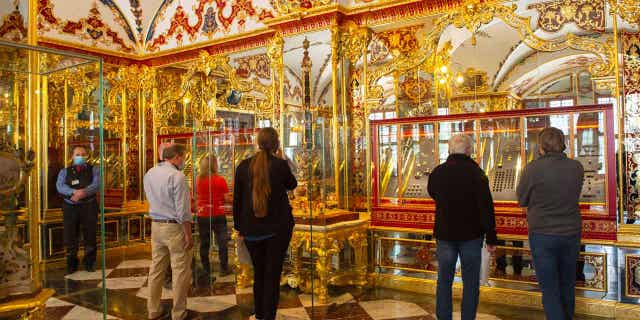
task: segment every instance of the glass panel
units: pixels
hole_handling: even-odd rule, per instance
[[[398,125],[380,125],[378,132],[378,167],[380,168],[379,185],[379,192],[381,197],[389,197],[396,198],[399,196],[398,191],[398,131]]]
[[[581,113],[574,115],[575,138],[574,151],[574,158],[582,163],[584,170],[584,180],[580,202],[597,203],[604,203],[605,199],[605,191],[606,183],[605,172],[604,123],[604,114],[601,112],[593,112],[591,113]]]
[[[447,121],[439,123],[438,136],[438,145],[439,163],[443,163],[449,155],[448,146],[448,141],[453,135],[460,134],[470,135],[474,144],[477,140],[475,129],[477,123],[473,120],[462,120],[460,121]],[[477,159],[477,150],[473,149],[471,157],[475,160]]]
[[[570,122],[570,116],[567,114],[560,114],[558,115],[546,115],[526,117],[525,120],[526,135],[525,140],[525,146],[527,163],[528,163],[539,157],[538,136],[539,132],[548,127],[555,127],[561,130],[565,136],[565,143],[567,146],[572,146],[569,142]],[[565,153],[570,153],[571,148],[569,147],[565,151]]]
[[[517,185],[519,172],[522,167],[521,152],[520,118],[508,118],[506,119],[488,119],[480,121],[480,144],[478,154],[480,155],[479,164],[484,169],[488,176],[493,198],[495,200],[516,200],[515,189]]]
[[[431,172],[437,164],[436,161],[434,127],[434,123],[421,123],[419,124],[406,124],[401,126],[401,144],[402,148],[401,152],[402,158],[401,164],[402,182],[400,185],[398,194],[405,198],[429,198],[426,186]]]
[[[102,162],[104,158],[102,122],[102,63],[96,58],[0,41],[0,162],[3,168],[0,189],[0,248],[3,274],[0,278],[0,299],[5,302],[18,298],[26,300],[21,304],[30,304],[36,295],[47,296],[53,295],[64,301],[80,287],[85,294],[94,298],[84,306],[102,314],[107,291],[101,286],[96,286],[95,280],[104,281],[101,270],[105,266],[104,249],[105,239],[110,235],[104,224],[104,198]],[[74,152],[87,161],[72,163]],[[89,274],[95,282],[89,284],[83,274]],[[25,192],[27,183],[31,183],[31,192]],[[33,162],[36,154],[43,165]],[[41,181],[31,178],[40,174]],[[71,83],[78,89],[72,91]],[[66,203],[63,215],[62,203]]]

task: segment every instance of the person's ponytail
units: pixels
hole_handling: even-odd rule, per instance
[[[272,127],[261,129],[258,134],[258,144],[260,149],[250,163],[250,169],[252,184],[252,203],[254,215],[259,218],[267,216],[268,212],[268,204],[271,191],[269,172],[270,155],[277,150],[279,144],[277,132]]]

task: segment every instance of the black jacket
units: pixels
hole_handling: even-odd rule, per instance
[[[292,209],[289,203],[287,191],[292,190],[297,186],[297,181],[292,173],[287,161],[270,155],[269,175],[271,190],[267,214],[264,218],[259,218],[255,216],[252,205],[252,186],[250,172],[250,163],[253,158],[246,159],[241,162],[236,169],[234,185],[233,202],[234,228],[243,236],[259,236],[287,232],[291,232],[294,225],[294,221],[292,213]]]
[[[461,154],[453,154],[448,157],[447,161],[435,168],[429,177],[428,188],[429,195],[436,201],[436,214],[434,235],[436,239],[448,241],[464,241],[476,239],[486,235],[486,242],[495,246],[497,242],[493,201],[490,191],[488,178],[480,167],[468,156]]]

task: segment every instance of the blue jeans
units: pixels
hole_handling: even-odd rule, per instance
[[[576,265],[580,250],[580,234],[571,236],[563,236],[545,235],[532,233],[529,236],[535,271],[542,293],[542,297],[546,318],[550,320],[569,320],[573,319],[575,304]]]
[[[463,287],[463,294],[461,310],[461,320],[475,320],[477,308],[479,301],[480,272],[481,264],[481,253],[483,242],[482,238],[466,241],[449,241],[437,240],[438,273],[436,307],[436,313],[438,320],[452,320],[452,285],[454,280],[456,263],[459,256],[461,260]]]

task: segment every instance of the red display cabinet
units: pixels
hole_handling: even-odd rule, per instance
[[[518,207],[515,191],[521,171],[527,163],[532,161],[538,156],[537,135],[545,127],[554,126],[565,132],[568,156],[581,162],[586,170],[580,205],[583,217],[583,239],[615,240],[616,236],[616,187],[613,112],[611,104],[564,108],[527,109],[510,111],[380,120],[371,122],[372,134],[373,185],[372,204],[372,225],[385,227],[433,229],[435,217],[435,204],[426,191],[430,172],[448,157],[448,142],[451,136],[457,134],[466,134],[473,138],[474,148],[472,156],[486,173],[489,180],[495,207],[497,229],[500,234],[527,235],[526,211]]]

